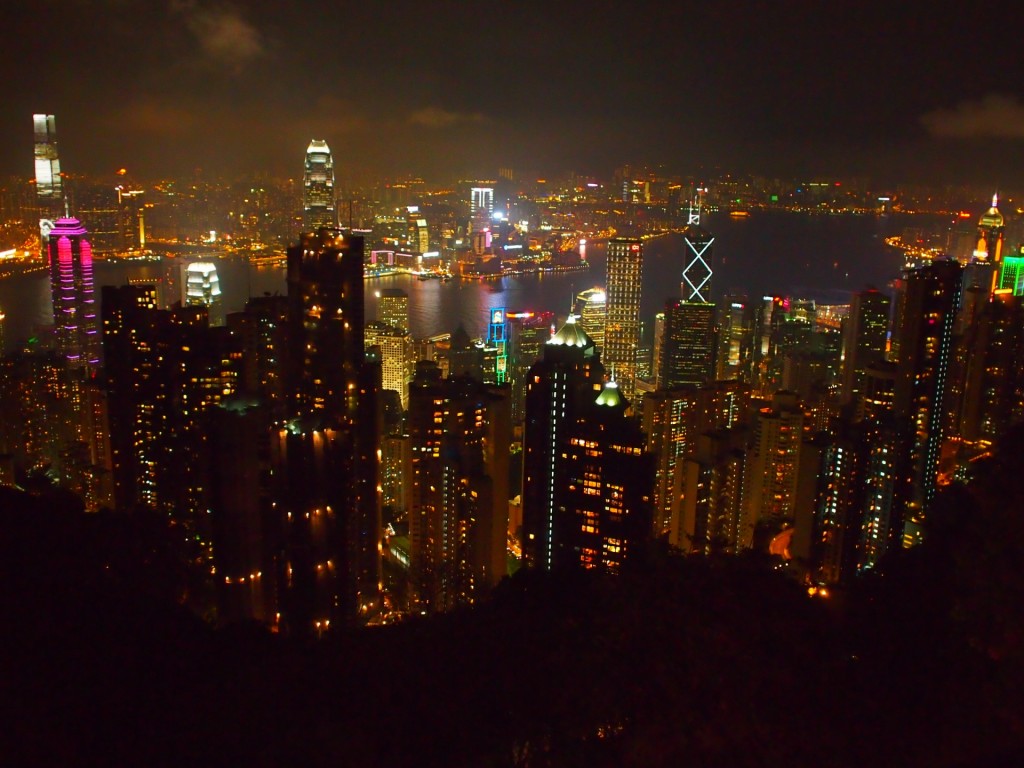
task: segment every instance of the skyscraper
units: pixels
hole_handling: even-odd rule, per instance
[[[363,238],[324,228],[315,233],[303,234],[299,243],[288,250],[289,344],[298,352],[289,361],[288,391],[294,395],[289,420],[276,441],[281,481],[278,492],[278,509],[292,514],[296,560],[293,567],[305,571],[296,582],[305,585],[297,596],[296,629],[310,632],[318,621],[352,620],[376,601],[380,580],[380,516],[378,492],[378,456],[380,364],[369,359],[364,350]],[[323,553],[323,560],[313,561],[301,553],[307,545]],[[332,571],[329,579],[315,570],[329,559]],[[319,524],[305,524],[319,514]]]
[[[35,144],[34,150],[36,193],[39,209],[40,230],[44,251],[48,234],[54,220],[64,213],[64,192],[57,147],[55,123],[54,115],[33,114]]]
[[[185,306],[204,306],[208,309],[211,326],[220,326],[224,324],[225,320],[222,295],[216,265],[210,262],[193,262],[187,266],[185,278]]]
[[[904,272],[904,285],[895,335],[899,340],[893,411],[899,424],[908,425],[911,433],[904,474],[910,481],[905,507],[904,545],[909,546],[920,541],[924,521],[936,493],[939,455],[944,437],[949,372],[953,349],[953,328],[960,302],[962,267],[957,261],[937,260],[924,267]]]
[[[684,301],[710,302],[711,298],[711,285],[713,272],[711,268],[714,237],[700,226],[700,207],[699,202],[696,211],[691,207],[687,226],[683,233],[685,248],[685,262],[682,274],[681,295]]]
[[[694,301],[671,300],[666,302],[664,327],[661,345],[660,373],[657,380],[662,387],[671,388],[687,385],[702,385],[714,379],[715,371],[715,349],[716,345],[715,322],[716,307],[711,303]]]
[[[605,345],[602,356],[605,367],[613,373],[624,398],[629,402],[634,399],[637,371],[637,351],[640,340],[640,306],[642,282],[643,246],[639,240],[627,239],[610,239],[607,248],[606,306]]]
[[[853,293],[850,311],[843,329],[843,357],[841,377],[841,396],[844,402],[852,402],[863,393],[865,372],[869,365],[885,358],[891,301],[890,297],[872,288]]]
[[[565,524],[558,501],[566,485],[566,467],[562,456],[575,420],[597,396],[601,388],[603,370],[593,341],[581,328],[574,315],[570,315],[564,326],[544,344],[542,359],[531,367],[527,379],[524,434],[523,535],[523,554],[525,562],[533,567],[549,570],[555,565],[556,526]]]
[[[607,315],[606,293],[602,288],[595,287],[580,292],[576,298],[576,311],[579,316],[579,322],[584,331],[593,339],[599,351],[603,353],[605,342],[605,328]]]
[[[409,296],[404,290],[396,288],[385,288],[380,291],[378,299],[377,312],[378,321],[404,331],[410,331],[409,316]]]
[[[408,426],[410,447],[408,481],[411,576],[410,608],[419,611],[442,611],[479,601],[505,575],[508,515],[509,452],[507,448],[511,440],[511,416],[508,388],[487,385],[466,376],[443,379],[436,364],[421,360],[410,391]]]
[[[94,295],[92,248],[85,228],[76,218],[58,218],[49,233],[47,249],[51,284],[51,292],[58,351],[66,358],[70,368],[91,371],[98,367],[101,342]]]
[[[470,210],[471,225],[474,231],[481,231],[489,227],[494,210],[494,188],[490,186],[471,187]]]
[[[335,181],[332,154],[326,141],[313,139],[310,143],[305,154],[303,208],[303,229],[308,232],[314,232],[321,227],[337,227],[336,206],[334,188]]]

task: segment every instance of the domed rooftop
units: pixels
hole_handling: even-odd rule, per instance
[[[609,380],[604,385],[595,402],[596,405],[612,408],[626,409],[628,403],[618,386],[617,382],[613,380]]]
[[[985,228],[999,228],[1004,226],[1004,218],[997,208],[998,202],[998,195],[993,195],[992,206],[979,220],[979,226]]]
[[[559,346],[578,347],[582,348],[593,347],[595,343],[592,338],[588,335],[578,323],[576,315],[570,314],[561,329],[546,342],[547,345]]]

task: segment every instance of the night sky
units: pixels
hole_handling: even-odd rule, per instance
[[[2,77],[0,121],[0,174],[31,173],[31,112],[55,113],[64,170],[104,174],[124,165],[138,175],[185,174],[198,166],[213,174],[248,172],[296,173],[310,137],[329,140],[341,179],[414,173],[432,177],[492,173],[500,166],[547,174],[568,170],[605,175],[621,163],[666,163],[678,171],[869,176],[878,180],[977,181],[1007,188],[1019,187],[1024,175],[1024,12],[1011,3],[733,2],[404,2],[217,2],[210,0],[5,0],[0,13]]]

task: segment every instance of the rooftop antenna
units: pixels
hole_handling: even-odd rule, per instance
[[[65,218],[70,218],[69,205],[68,199],[65,197],[64,201],[65,213]]]

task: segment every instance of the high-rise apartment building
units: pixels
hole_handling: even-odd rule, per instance
[[[289,421],[275,441],[280,471],[278,510],[292,514],[296,558],[292,568],[303,569],[293,622],[297,631],[312,632],[318,621],[350,621],[376,604],[380,586],[378,463],[380,363],[368,357],[364,348],[363,238],[326,228],[302,235],[299,243],[288,249],[289,346],[297,352],[289,361],[287,391],[293,395]],[[299,555],[307,544],[323,554],[323,559],[315,562]],[[330,574],[315,568],[330,560]]]
[[[926,266],[904,272],[904,283],[894,335],[899,339],[893,410],[898,423],[907,426],[910,434],[909,449],[905,458],[904,473],[909,480],[909,497],[900,506],[905,516],[904,545],[909,546],[921,541],[924,520],[937,492],[939,455],[946,432],[946,415],[950,368],[953,352],[953,328],[960,305],[962,268],[957,261],[937,259]]]
[[[410,390],[407,506],[410,537],[410,609],[436,613],[476,602],[490,591],[506,573],[506,536],[508,520],[509,445],[511,441],[511,414],[508,388],[489,386],[467,376],[442,379],[440,370],[435,363],[421,361]]]
[[[407,332],[382,322],[374,322],[366,325],[364,342],[367,349],[374,346],[379,347],[382,375],[382,389],[398,392],[403,410],[408,408],[409,386],[412,379],[412,344]]]
[[[866,368],[885,357],[887,344],[891,298],[873,288],[853,293],[850,309],[842,334],[843,351],[841,373],[841,396],[844,402],[853,402],[863,394]]]
[[[321,227],[337,227],[336,204],[334,186],[335,180],[332,154],[326,141],[313,139],[307,148],[305,157],[303,191],[303,229],[308,232],[314,232]]]
[[[58,218],[49,233],[47,248],[51,285],[51,292],[58,351],[67,359],[70,368],[94,371],[99,364],[101,342],[94,291],[92,247],[85,227],[75,218]]]
[[[640,342],[640,309],[643,267],[643,244],[638,239],[610,239],[607,247],[606,304],[605,344],[602,356],[605,367],[613,374],[625,399],[631,403],[635,395],[637,372],[637,352]]]

